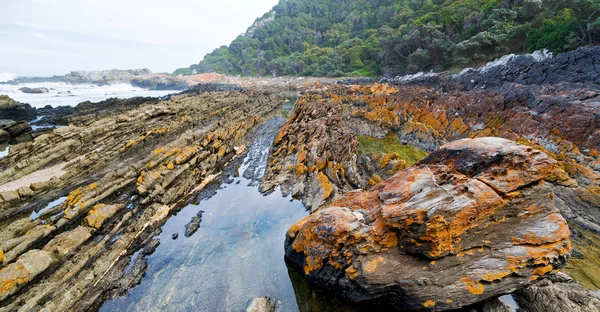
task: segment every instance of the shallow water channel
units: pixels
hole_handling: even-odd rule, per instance
[[[300,281],[293,285],[288,270],[284,261],[284,241],[287,228],[308,214],[301,202],[282,197],[279,190],[265,197],[258,191],[258,182],[264,171],[271,142],[284,119],[275,119],[262,126],[249,150],[243,163],[234,175],[211,196],[185,207],[165,223],[159,236],[160,244],[154,253],[148,256],[148,268],[140,284],[127,292],[124,296],[105,302],[100,311],[244,311],[253,297],[268,296],[279,302],[277,311],[290,311],[307,310],[303,306],[307,302],[300,297],[314,297],[316,292]],[[185,234],[185,225],[200,212],[204,210],[199,230],[188,238]],[[297,301],[295,290],[304,291],[307,295],[300,294]],[[312,306],[329,301],[319,298]],[[175,240],[173,234],[179,234]]]

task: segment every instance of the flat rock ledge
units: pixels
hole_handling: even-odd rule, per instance
[[[453,310],[521,289],[563,267],[571,250],[569,227],[555,204],[552,186],[575,187],[575,183],[557,162],[542,152],[505,139],[487,137],[459,140],[443,146],[415,165],[396,174],[367,191],[359,190],[350,192],[292,226],[288,231],[285,246],[288,260],[302,269],[310,282],[356,303],[382,303],[399,310]]]

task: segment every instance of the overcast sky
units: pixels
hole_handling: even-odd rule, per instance
[[[148,68],[155,72],[167,72],[196,63],[207,53],[222,45],[227,44],[249,27],[255,19],[270,10],[279,1],[275,0],[0,0],[0,73],[14,73],[20,76],[40,76],[61,75],[74,70],[84,70]]]

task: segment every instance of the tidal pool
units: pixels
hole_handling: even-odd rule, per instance
[[[284,198],[279,191],[263,197],[258,188],[258,177],[262,176],[266,163],[271,142],[283,120],[279,120],[276,126],[263,127],[252,145],[240,169],[210,197],[185,207],[165,223],[159,236],[160,243],[155,252],[147,257],[148,265],[145,276],[139,285],[128,291],[124,296],[106,301],[100,311],[244,311],[253,297],[268,296],[278,302],[278,311],[299,311],[295,290],[302,291],[300,310],[304,310],[305,297],[316,297],[316,292],[295,277],[296,285],[293,285],[284,258],[284,241],[287,228],[308,214],[301,202]],[[189,237],[185,237],[185,225],[200,212],[204,210],[199,230]],[[173,234],[178,234],[178,239],[173,239]],[[330,302],[319,298],[318,302]],[[335,311],[341,306],[335,305]]]

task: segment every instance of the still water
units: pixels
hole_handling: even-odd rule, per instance
[[[284,245],[285,233],[290,226],[308,214],[301,203],[282,197],[280,191],[264,196],[258,190],[257,176],[262,176],[271,142],[282,120],[278,120],[276,124],[264,127],[255,142],[250,146],[248,154],[236,177],[231,177],[229,183],[225,184],[211,197],[187,206],[166,222],[159,237],[161,243],[154,253],[148,257],[148,269],[140,284],[121,297],[105,302],[100,311],[244,311],[253,297],[269,296],[279,302],[278,311],[299,311],[295,290],[301,288],[306,289],[305,285],[293,285],[284,260]],[[204,211],[199,230],[190,237],[185,237],[185,226],[200,210]],[[173,234],[178,234],[178,238],[173,240]]]

